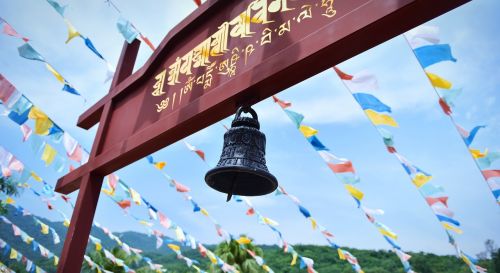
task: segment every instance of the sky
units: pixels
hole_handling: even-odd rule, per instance
[[[398,36],[337,66],[349,73],[367,70],[377,75],[380,88],[374,94],[393,108],[393,116],[401,125],[393,130],[398,150],[410,160],[433,175],[433,182],[443,186],[450,197],[449,205],[461,223],[464,234],[456,237],[464,252],[475,254],[483,250],[485,239],[492,239],[500,244],[500,209],[448,117],[443,114],[437,103],[437,97],[402,36]],[[395,158],[389,154],[376,131],[332,70],[327,70],[279,93],[279,98],[293,102],[294,110],[305,115],[305,123],[319,130],[319,137],[336,155],[351,159],[362,182],[358,185],[365,194],[365,205],[386,211],[378,219],[399,235],[399,242],[404,250],[449,254],[453,251],[442,228]],[[18,57],[17,50],[22,41],[0,34],[0,72],[59,125],[90,150],[97,126],[86,132],[75,125],[80,114],[108,92],[110,82],[104,83],[106,67],[78,38],[65,45],[67,31],[63,19],[43,0],[0,0],[0,16],[8,22],[21,34],[30,37],[32,45],[70,82],[85,96],[87,100],[60,91],[61,86],[42,64]],[[478,147],[500,151],[500,59],[498,34],[500,2],[493,0],[475,0],[427,23],[439,27],[442,42],[451,44],[457,63],[441,63],[429,69],[454,82],[454,86],[464,89],[454,108],[455,119],[467,129],[484,123],[488,127],[480,132],[474,143]],[[331,231],[340,245],[365,249],[388,249],[386,242],[360,212],[341,184],[277,105],[268,99],[254,105],[267,138],[266,157],[268,168],[288,191],[297,196],[319,222]],[[155,153],[154,158],[168,162],[165,170],[169,175],[192,189],[191,194],[231,234],[247,234],[261,244],[276,244],[276,238],[268,228],[259,224],[256,217],[245,216],[246,207],[242,203],[225,202],[225,196],[209,188],[204,181],[204,174],[218,161],[222,148],[223,124],[230,125],[231,117],[187,137],[187,141],[205,151],[208,164],[203,163],[179,141]],[[218,243],[219,239],[212,224],[204,217],[192,212],[192,206],[171,188],[161,174],[144,160],[140,160],[117,172],[120,178],[134,188],[188,232],[204,243]],[[68,5],[66,16],[82,34],[88,36],[106,59],[116,65],[124,40],[115,28],[119,15],[102,0],[74,1],[60,1]],[[192,1],[115,0],[123,15],[134,23],[157,46],[171,28],[196,8]],[[312,230],[295,205],[283,196],[268,195],[251,199],[261,213],[277,221],[286,240],[292,243],[326,244],[320,233]],[[0,117],[0,143],[52,185],[61,174],[45,167],[39,155],[34,155],[29,146],[21,141],[22,136],[18,127],[5,117]],[[94,219],[114,231],[147,231],[134,221],[102,193]],[[61,220],[26,190],[18,200],[19,204],[36,214],[55,221]],[[151,49],[141,45],[136,70],[150,57]],[[131,213],[147,218],[145,208],[132,208]],[[67,206],[58,201],[54,204],[71,214]]]

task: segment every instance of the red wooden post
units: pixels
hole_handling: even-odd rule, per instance
[[[99,198],[101,188],[103,181],[104,175],[91,171],[83,175],[80,186],[80,189],[74,210],[71,218],[71,222],[67,233],[57,271],[57,273],[73,273],[80,272],[87,244]],[[135,40],[132,44],[124,43],[121,56],[110,89],[110,95],[117,85],[132,73],[140,44],[140,40]],[[103,142],[112,106],[111,100],[106,104],[93,115],[94,120],[93,125],[99,120],[100,123],[92,149],[89,160],[95,158],[101,151]]]

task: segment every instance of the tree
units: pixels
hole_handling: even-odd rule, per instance
[[[265,272],[257,263],[249,253],[247,250],[251,251],[257,255],[263,257],[263,252],[261,248],[257,247],[251,242],[244,244],[239,244],[236,240],[230,239],[232,240],[228,243],[224,241],[217,246],[214,253],[227,263],[235,267],[239,271],[243,273],[258,273]],[[211,265],[210,272],[213,273],[218,273],[223,271],[216,265]],[[240,236],[246,239],[246,236],[242,235]]]
[[[122,266],[117,265],[110,260],[105,257],[103,251],[94,251],[88,255],[92,260],[94,262],[106,270],[116,273],[127,273]],[[118,247],[116,247],[111,250],[111,253],[117,258],[123,260],[126,265],[133,264],[139,262],[140,258],[135,255],[128,255],[125,251]],[[87,265],[84,261],[84,272],[95,272]],[[144,270],[140,272],[155,272],[148,270]]]
[[[12,195],[18,195],[18,189],[11,179],[9,179],[4,177],[0,177],[0,191],[9,196]],[[8,212],[4,203],[0,203],[0,214],[5,214]]]

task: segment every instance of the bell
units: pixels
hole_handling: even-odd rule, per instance
[[[253,196],[264,195],[273,192],[278,186],[277,180],[267,169],[265,158],[265,149],[266,139],[264,134],[259,131],[260,126],[256,112],[251,107],[241,107],[237,110],[235,118],[232,122],[231,127],[224,135],[224,141],[222,153],[219,161],[216,167],[208,171],[205,176],[206,183],[212,188],[220,192],[227,193],[227,201],[230,200],[233,194],[245,196]],[[250,113],[252,117],[240,117],[241,112]]]

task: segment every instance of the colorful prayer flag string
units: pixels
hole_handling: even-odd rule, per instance
[[[76,95],[81,96],[85,99],[56,69],[39,53],[32,47],[27,38],[18,34],[11,25],[7,23],[4,19],[0,18],[0,24],[4,24],[4,34],[15,37],[20,38],[24,41],[24,44],[18,47],[18,52],[20,57],[30,60],[37,61],[44,63],[46,68],[63,86],[62,91],[64,91]],[[5,31],[6,28],[9,31]],[[4,79],[3,77],[0,79]]]
[[[63,224],[66,228],[69,227],[69,220],[63,212],[44,199],[43,196],[53,197],[54,196],[58,196],[73,207],[74,206],[67,196],[55,192],[53,187],[51,186],[40,177],[35,181],[43,182],[44,186],[41,194],[31,187],[23,177],[26,177],[23,173],[34,173],[23,166],[23,170],[20,170],[20,176],[16,180],[19,184],[20,187],[29,188],[33,194],[39,197],[42,202],[46,202],[49,210],[55,210],[63,218]],[[112,240],[116,242],[128,255],[134,254],[149,264],[151,268],[162,268],[157,264],[153,264],[151,258],[145,257],[139,254],[143,251],[132,247],[131,247],[112,234],[110,230],[107,228],[94,221],[95,226],[103,230],[106,235]],[[121,260],[112,256],[108,250],[104,249],[100,243],[102,241],[92,236],[91,241],[95,246],[97,251],[101,251],[114,263],[119,266],[122,266],[129,271],[128,265],[123,264]],[[42,222],[34,216],[35,222],[41,226],[41,232],[47,235],[50,229],[54,237],[54,243],[59,240],[59,236],[55,234],[55,230]],[[10,160],[18,160],[1,146],[0,147],[0,158],[4,157],[11,158]],[[17,210],[23,213],[23,215],[31,215],[24,208],[17,206]],[[8,152],[10,155],[6,156],[4,155]],[[11,197],[11,205],[14,202]],[[19,161],[21,165],[24,163]],[[27,176],[27,180],[31,176]]]
[[[303,207],[297,197],[288,194],[281,186],[276,192],[276,194],[284,194],[287,196],[298,206],[301,213],[306,219],[310,220],[314,231],[318,226],[321,232],[331,247],[335,249],[339,253],[339,257],[343,260],[347,260],[351,265],[355,272],[363,272],[356,258],[345,250],[341,249],[337,244],[333,242],[333,234],[324,227],[317,223],[316,219],[312,218],[310,211]],[[249,208],[246,212],[246,215],[251,216],[257,213],[261,224],[270,224],[270,229],[278,235],[280,248],[287,244],[282,240],[280,231],[276,229],[275,221],[265,217],[258,213],[252,205],[249,199],[237,197],[235,200],[239,202],[245,201],[245,202]],[[202,159],[206,164],[205,153],[201,150],[190,144],[185,141],[184,142],[187,148],[191,151],[196,153],[200,159]],[[304,126],[300,128],[301,132],[308,135],[313,135],[318,132],[310,127]],[[289,103],[274,99],[281,106],[286,108],[292,105]],[[341,255],[341,253],[344,253],[352,259],[345,259],[346,256]],[[299,254],[293,254],[292,250],[292,257]]]
[[[76,37],[80,37],[89,50],[106,64],[107,74],[105,79],[105,83],[106,82],[113,78],[114,73],[115,69],[103,56],[97,49],[89,38],[81,34],[73,25],[68,18],[67,19],[64,13],[67,6],[60,5],[57,0],[47,0],[48,4],[62,17],[67,27],[68,31],[68,37],[65,43],[69,43],[72,39]]]
[[[397,235],[389,228],[380,222],[376,220],[375,215],[380,215],[384,212],[379,209],[372,209],[365,207],[362,203],[365,194],[355,186],[360,180],[351,161],[347,159],[336,156],[323,144],[317,136],[318,131],[309,126],[303,124],[304,115],[298,113],[291,110],[292,102],[284,101],[273,95],[273,101],[282,108],[303,135],[339,180],[343,183],[346,190],[353,198],[361,212],[365,215],[367,219],[379,232],[391,247],[393,252],[397,255],[404,268],[405,272],[414,273],[409,262],[410,256],[404,252],[401,247],[396,243]],[[362,108],[365,112],[374,110],[391,113],[390,107],[382,103],[375,97],[371,95],[362,93],[358,93],[355,98],[362,103]],[[365,74],[361,77],[363,80],[356,81],[350,85],[363,89],[372,86],[376,86],[376,83],[370,75]],[[286,195],[295,203],[299,206],[299,210],[306,218],[309,213],[305,208],[300,205],[300,201],[294,196],[287,193],[283,187],[279,187],[278,192]],[[329,239],[320,227],[320,230],[328,241]],[[343,76],[350,79],[353,79],[345,73]],[[331,245],[334,248],[339,248],[335,244]],[[390,121],[391,125],[396,121]],[[382,122],[378,118],[377,122]],[[300,119],[294,118],[299,116]],[[355,265],[352,266],[356,270]]]
[[[190,202],[193,207],[193,212],[200,212],[204,216],[208,218],[214,225],[218,236],[224,238],[227,242],[235,237],[222,228],[218,221],[210,214],[206,208],[200,206],[193,198],[188,192],[191,190],[186,186],[177,181],[168,175],[162,168],[158,168],[157,164],[161,163],[166,164],[165,162],[158,162],[154,160],[153,156],[149,155],[151,156],[146,157],[148,163],[153,165],[157,170],[161,171],[164,177],[168,180],[171,187],[175,188],[177,192],[181,193],[184,197],[186,201]],[[191,145],[185,142],[187,148],[194,152],[203,160],[205,159],[203,151],[202,151]],[[259,257],[255,257],[251,255],[253,259],[265,270],[270,273],[274,272],[269,266],[264,263],[259,264],[261,262]],[[236,240],[239,246],[243,249],[245,249],[244,244],[242,244]]]
[[[400,154],[395,147],[392,133],[386,128],[393,127],[395,121],[389,113],[383,113],[388,119],[394,122],[389,122],[379,123],[364,111],[367,117],[375,127],[382,138],[387,148],[388,152],[394,155],[400,163],[412,182],[417,188],[422,197],[426,200],[428,204],[448,236],[450,243],[455,247],[457,254],[468,266],[472,272],[486,272],[486,270],[476,265],[473,259],[472,259],[459,248],[451,232],[452,231],[458,234],[463,233],[459,227],[460,223],[454,219],[454,213],[448,207],[448,197],[445,193],[443,187],[430,182],[432,175],[416,166]],[[342,71],[334,66],[334,70],[343,83],[347,90],[352,94],[354,98],[363,110],[363,103],[358,101],[354,95],[360,92],[366,92],[377,88],[375,76],[366,77],[367,73],[350,75]],[[356,82],[362,85],[368,81],[373,88],[357,88],[358,84],[353,86],[352,82]],[[428,39],[433,39],[434,36],[428,34]]]
[[[88,161],[88,152],[82,148],[74,138],[49,119],[54,126],[58,128],[58,131],[62,133],[63,142],[68,158],[82,163]],[[167,224],[171,225],[182,238],[192,238],[192,240],[185,240],[181,242],[189,246],[191,242],[195,242],[194,237],[186,233],[178,226],[169,222],[170,220],[162,213],[158,211],[158,217],[160,220],[160,224],[165,227]],[[37,136],[35,137],[31,136],[31,143],[30,143],[35,154],[41,151],[42,147],[45,147],[46,143]],[[110,196],[113,201],[122,208],[125,209],[131,205],[130,201],[125,198],[119,200]],[[31,172],[26,179],[31,176],[37,181],[41,182],[44,181],[33,172]],[[130,215],[132,217],[141,225],[149,225],[148,221],[141,220]],[[62,142],[59,138],[50,138],[50,140],[56,143]],[[128,187],[122,180],[119,186]],[[140,194],[132,189],[131,193],[140,196]],[[150,264],[151,268],[157,268],[159,265]],[[144,201],[147,202],[143,197],[140,198]],[[189,265],[193,262],[185,262]],[[18,94],[23,95],[16,90]],[[43,116],[48,119],[46,115]],[[36,107],[33,104],[32,107]],[[7,169],[5,170],[9,171],[11,170]],[[24,173],[22,177],[25,177]],[[220,265],[224,267],[224,264]]]
[[[9,255],[8,258],[24,264],[25,262],[26,266],[26,268],[25,266],[26,271],[31,272],[35,271],[37,273],[44,273],[48,272],[44,270],[37,265],[31,260],[29,259],[19,251],[12,247],[6,242],[1,238],[0,239],[0,246],[3,250],[2,252],[2,256],[5,256]]]
[[[486,126],[476,126],[470,132],[464,129],[456,122],[452,111],[456,99],[462,91],[462,89],[451,89],[452,83],[426,70],[431,65],[446,61],[456,62],[456,59],[452,56],[451,47],[447,44],[439,44],[439,28],[431,26],[421,26],[404,34],[405,39],[410,47],[422,70],[427,75],[435,93],[439,99],[439,104],[444,112],[450,119],[470,153],[478,169],[483,173],[483,177],[491,191],[498,205],[500,205],[500,176],[485,176],[484,173],[489,173],[496,170],[489,169],[492,163],[500,158],[500,152],[491,152],[480,153],[475,149],[471,149],[470,147],[478,131]],[[431,39],[423,39],[426,37],[434,37]]]
[[[120,10],[112,0],[105,0],[105,2],[115,10],[120,16],[117,22],[117,26],[118,30],[129,44],[133,42],[138,37],[145,43],[146,43],[153,52],[156,48],[150,40],[131,22],[123,17],[122,13]]]

